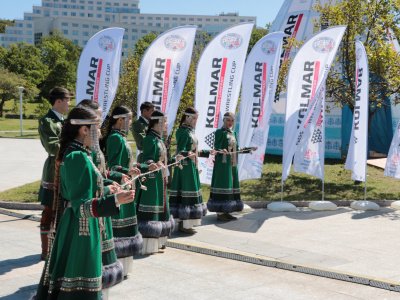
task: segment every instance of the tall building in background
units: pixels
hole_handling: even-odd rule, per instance
[[[37,44],[43,36],[51,35],[56,30],[79,46],[83,47],[91,36],[100,30],[110,27],[122,27],[126,30],[124,38],[123,51],[133,47],[139,38],[151,32],[160,33],[174,27],[190,24],[198,26],[202,30],[212,35],[216,34],[228,27],[241,22],[256,22],[256,17],[239,16],[238,13],[223,13],[214,16],[208,15],[183,15],[161,14],[140,14],[139,0],[42,0],[42,6],[33,6],[33,13],[24,13],[24,20],[16,20],[15,25],[6,28],[5,34],[0,34],[0,45],[5,47],[13,43],[24,42],[31,44]]]

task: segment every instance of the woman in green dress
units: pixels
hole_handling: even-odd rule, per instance
[[[121,262],[117,260],[117,256],[115,250],[115,246],[113,234],[111,217],[103,217],[104,229],[105,229],[102,233],[102,252],[103,274],[103,294],[105,294],[104,289],[112,285],[115,278],[114,274],[122,275],[117,277],[123,279],[124,270]],[[101,131],[98,130],[98,138],[92,143],[91,152],[92,159],[95,165],[99,170],[103,177],[104,189],[104,194],[114,193],[121,189],[120,184],[129,180],[128,176],[117,171],[106,170],[106,168],[104,155],[100,148],[99,141],[101,138]],[[91,109],[95,111],[100,121],[102,117],[102,110],[98,103],[91,100],[85,100],[87,99],[81,101],[78,105]]]
[[[94,111],[81,107],[75,107],[70,113],[61,132],[60,150],[57,159],[61,162],[59,170],[59,189],[61,198],[65,204],[65,209],[58,224],[55,239],[38,288],[36,299],[72,299],[97,300],[102,299],[103,278],[102,249],[102,240],[104,228],[103,217],[118,214],[118,205],[133,202],[135,191],[129,191],[120,192],[104,196],[103,177],[91,159],[90,147],[97,138],[96,134],[98,129],[99,120]],[[112,282],[118,283],[122,278],[115,278]]]
[[[198,169],[198,157],[208,157],[211,152],[206,150],[198,151],[198,141],[194,132],[198,117],[198,113],[194,108],[190,107],[185,110],[176,134],[177,148],[175,152],[187,158],[181,162],[181,166],[176,166],[174,170],[172,182],[169,194],[170,211],[176,222],[179,222],[179,231],[190,234],[195,233],[194,226],[200,226],[202,217],[207,214],[207,208],[203,201]]]
[[[217,216],[218,220],[225,221],[236,220],[235,216],[231,215],[232,212],[238,212],[243,210],[243,203],[240,197],[240,190],[237,165],[239,148],[237,141],[236,133],[233,129],[234,121],[235,118],[233,113],[227,112],[224,115],[222,128],[216,130],[215,137],[214,148],[217,152],[215,159],[210,192],[210,198],[207,204],[208,211],[217,212]],[[253,150],[250,148],[245,148],[239,151],[242,153],[249,153]]]
[[[107,164],[108,168],[114,171],[119,171],[131,176],[136,176],[139,172],[137,168],[138,165],[133,163],[133,156],[132,151],[126,139],[132,118],[132,114],[129,109],[123,106],[118,106],[113,109],[110,117],[106,137],[106,148]],[[133,202],[125,205],[121,205],[119,214],[112,217],[112,225],[113,229],[116,253],[118,258],[122,263],[124,267],[124,276],[126,277],[131,271],[133,260],[133,256],[140,254],[143,243],[143,239],[138,229],[136,209],[136,203]],[[145,170],[146,166],[142,165],[142,169]],[[131,188],[136,188],[133,184]]]
[[[166,118],[162,112],[155,110],[152,114],[147,134],[143,141],[143,161],[147,164],[155,163],[159,166],[160,170],[149,174],[145,183],[147,190],[138,190],[136,199],[138,210],[139,229],[143,237],[143,254],[150,254],[158,252],[160,248],[165,248],[166,242],[174,227],[174,219],[170,214],[167,189],[168,169],[166,166],[168,163],[167,150],[163,141],[162,137],[167,125]],[[177,160],[183,159],[181,154],[176,157]]]

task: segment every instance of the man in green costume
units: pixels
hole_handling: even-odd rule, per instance
[[[41,242],[42,248],[41,259],[43,260],[47,257],[48,251],[48,234],[50,229],[52,216],[52,205],[54,184],[55,158],[59,150],[60,144],[59,139],[64,117],[62,116],[68,113],[69,105],[71,99],[71,95],[67,89],[60,87],[55,87],[50,92],[49,97],[49,101],[52,106],[44,117],[39,120],[39,125],[38,129],[41,142],[48,156],[44,164],[39,195],[39,201],[44,206],[40,226]]]
[[[151,118],[151,116],[155,108],[154,105],[150,102],[145,102],[141,103],[140,110],[141,114],[139,118],[134,122],[132,124],[132,132],[137,148],[137,161],[138,163],[142,163],[143,140],[145,137],[147,133],[149,122]]]

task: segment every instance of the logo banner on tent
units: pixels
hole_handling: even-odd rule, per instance
[[[143,102],[148,101],[153,103],[157,109],[167,114],[168,124],[168,135],[172,132],[178,109],[181,96],[184,88],[190,65],[197,26],[182,26],[166,31],[154,40],[145,53],[140,66],[138,82],[138,118],[140,114],[140,106]]]
[[[356,87],[355,92],[355,101],[353,117],[353,122],[348,154],[346,159],[345,168],[352,171],[352,179],[359,181],[366,181],[366,171],[368,144],[368,124],[369,90],[369,79],[368,58],[363,44],[358,40],[356,43],[356,79],[355,83]]]
[[[267,143],[269,127],[269,121],[272,109],[272,104],[275,95],[279,70],[280,55],[282,50],[283,32],[270,33],[258,41],[248,56],[245,66],[243,76],[241,101],[240,106],[240,120],[239,145],[243,147],[246,146],[257,147],[257,150],[251,154],[239,156],[239,176],[240,180],[256,178],[261,178],[263,162]]]
[[[196,84],[195,107],[199,112],[199,116],[196,128],[196,135],[199,140],[199,149],[212,149],[214,146],[214,138],[215,132],[222,124],[222,117],[225,112],[235,112],[238,100],[247,50],[254,23],[244,23],[228,28],[219,34],[208,44],[199,60],[196,77]],[[201,171],[200,178],[202,183],[211,183],[213,163],[212,158],[199,160],[199,167]]]
[[[87,43],[81,54],[78,66],[76,90],[76,104],[85,99],[89,99],[99,103],[102,110],[102,119],[104,120],[112,104],[118,87],[120,66],[124,28],[108,28],[96,33]]]
[[[392,177],[399,179],[400,179],[400,122],[398,122],[397,127],[394,133],[393,137],[389,151],[385,167],[384,174],[385,176]]]
[[[316,95],[310,104],[306,115],[300,127],[300,133],[296,142],[296,151],[294,157],[294,171],[307,174],[323,179],[324,177],[324,161],[325,139],[325,121],[324,117],[325,105],[325,79],[317,91]]]
[[[288,78],[288,86],[284,134],[283,149],[283,166],[282,179],[286,180],[289,174],[292,159],[296,150],[295,146],[297,139],[298,129],[303,119],[310,101],[315,95],[321,84],[326,78],[346,28],[346,26],[337,26],[323,31],[315,35],[304,44],[299,51],[293,61],[290,68]]]

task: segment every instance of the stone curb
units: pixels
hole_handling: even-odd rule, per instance
[[[39,203],[24,203],[16,202],[0,201],[0,208],[8,209],[25,210],[43,210],[43,206]]]
[[[40,222],[40,217],[33,215],[28,215],[15,212],[0,208],[0,214],[2,214],[18,218],[23,219],[25,219],[33,221]]]
[[[43,210],[43,206],[38,203],[24,203],[16,202],[0,201],[0,208],[8,209],[25,210]],[[258,209],[267,208],[268,204],[279,201],[244,201],[244,203],[254,209]],[[350,205],[354,200],[328,200],[335,204],[339,207],[350,207]],[[369,200],[375,203],[382,207],[390,207],[391,204],[398,200]],[[304,201],[286,201],[291,203],[297,207],[308,207],[310,203],[316,201],[310,201],[302,200]]]

